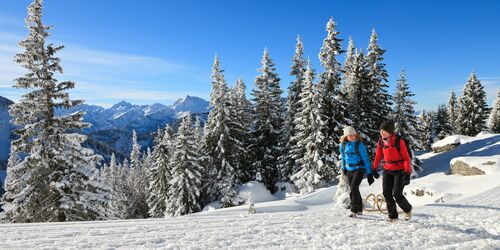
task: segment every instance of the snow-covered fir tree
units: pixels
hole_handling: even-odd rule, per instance
[[[422,162],[417,158],[413,152],[414,148],[420,148],[421,146],[418,140],[419,133],[417,120],[414,109],[415,101],[410,98],[415,95],[409,90],[409,86],[406,79],[406,75],[403,69],[400,74],[400,78],[396,81],[398,82],[395,93],[393,99],[394,100],[393,119],[395,123],[395,128],[397,132],[404,138],[409,145],[406,146],[411,150],[412,159],[411,163],[413,170],[421,170],[421,166]]]
[[[457,122],[457,99],[454,91],[452,89],[450,96],[448,100],[447,110],[448,112],[449,124],[451,125],[452,129],[452,134],[455,134],[457,130],[458,127]]]
[[[254,131],[253,138],[255,140],[251,146],[251,151],[253,159],[252,167],[256,172],[256,176],[260,175],[263,182],[269,190],[274,191],[274,186],[279,178],[278,166],[279,168],[279,158],[283,153],[285,144],[283,134],[284,117],[283,116],[283,104],[281,96],[282,91],[279,85],[280,79],[277,74],[275,66],[270,57],[268,49],[266,47],[261,61],[262,67],[258,70],[261,74],[256,77],[253,91],[252,92],[255,109]]]
[[[132,141],[132,150],[130,156],[131,169],[140,169],[141,167],[141,163],[140,159],[141,157],[140,150],[141,152],[141,147],[137,142],[137,135],[135,130],[133,130]]]
[[[108,168],[108,173],[106,177],[106,181],[111,187],[111,194],[112,198],[110,208],[110,218],[115,219],[125,219],[123,213],[126,209],[125,205],[126,203],[126,198],[123,192],[123,187],[124,183],[121,172],[121,166],[117,163],[115,154],[113,152],[112,154]]]
[[[295,53],[293,57],[290,75],[294,77],[288,88],[288,95],[286,104],[285,135],[287,142],[284,154],[284,163],[280,169],[281,181],[289,181],[292,174],[298,171],[299,166],[296,160],[302,157],[304,153],[301,147],[297,146],[297,142],[296,139],[298,131],[295,121],[297,114],[301,109],[300,97],[304,84],[304,76],[306,63],[303,56],[304,52],[303,43],[299,34],[297,37],[297,42],[295,48]]]
[[[225,207],[233,206],[238,204],[236,197],[238,188],[240,183],[234,161],[239,159],[233,156],[236,138],[235,140],[230,132],[232,114],[229,107],[230,105],[228,93],[229,91],[219,62],[219,58],[216,55],[212,70],[212,88],[210,104],[211,111],[209,113],[207,122],[205,125],[205,151],[209,157],[204,159],[204,165],[208,172],[205,179],[208,180],[204,189],[206,190],[208,202],[216,200],[222,201]]]
[[[235,147],[233,147],[234,152],[233,155],[235,167],[238,173],[239,182],[244,183],[252,180],[255,173],[251,170],[250,165],[251,160],[247,154],[247,149],[251,144],[250,139],[251,133],[252,117],[251,113],[252,109],[250,101],[246,97],[246,87],[242,79],[238,79],[235,86],[230,93],[230,115],[231,113],[230,133],[235,140]]]
[[[298,147],[300,147],[304,153],[303,156],[297,159],[300,166],[298,170],[291,178],[296,187],[299,189],[300,193],[308,193],[314,191],[322,182],[322,177],[320,173],[325,164],[324,159],[320,157],[320,148],[323,144],[325,137],[320,125],[321,121],[320,115],[318,108],[318,102],[316,93],[313,85],[314,75],[309,62],[305,74],[305,79],[300,101],[301,105],[300,112],[297,114],[296,121],[298,132],[295,138],[294,138],[297,142]]]
[[[338,206],[342,208],[348,208],[350,205],[350,186],[347,177],[341,172],[338,176],[339,180],[339,184],[337,186],[337,190],[335,196],[335,201],[337,205]]]
[[[497,96],[494,102],[493,107],[490,114],[488,122],[488,127],[492,133],[500,133],[500,89],[498,89],[497,92]]]
[[[15,79],[15,88],[32,90],[22,96],[19,102],[11,105],[9,111],[12,117],[12,123],[19,127],[14,131],[20,137],[11,143],[13,155],[8,171],[11,175],[7,176],[5,192],[2,201],[4,211],[2,216],[12,222],[74,221],[104,219],[107,215],[105,211],[109,201],[109,187],[101,183],[96,166],[100,164],[102,157],[81,146],[86,137],[77,133],[91,124],[82,122],[83,112],[78,112],[62,117],[55,116],[54,111],[58,108],[67,109],[82,103],[82,100],[70,100],[68,91],[76,86],[72,81],[59,82],[53,75],[63,72],[59,59],[54,55],[64,47],[46,44],[49,27],[42,24],[42,0],[34,0],[28,8],[26,24],[30,34],[18,44],[25,50],[15,56],[15,61],[27,70],[24,76]],[[22,159],[17,159],[20,154]]]
[[[434,140],[434,132],[433,119],[434,115],[432,112],[430,113],[423,110],[421,114],[419,115],[418,120],[419,127],[418,130],[420,134],[418,138],[419,146],[417,149],[426,150],[430,150],[432,144]]]
[[[388,92],[388,74],[386,68],[386,64],[382,61],[384,60],[383,56],[385,52],[378,43],[378,36],[374,28],[371,35],[367,51],[367,61],[369,69],[369,73],[371,80],[371,84],[373,95],[369,98],[373,100],[373,107],[367,115],[373,119],[369,131],[369,138],[371,138],[373,142],[376,142],[379,136],[378,132],[379,125],[390,115],[392,102],[391,100],[391,96]]]
[[[125,182],[123,191],[127,199],[128,204],[125,213],[125,219],[136,218],[145,218],[149,217],[149,210],[147,200],[147,186],[148,188],[147,174],[142,165],[141,154],[140,150],[141,146],[137,142],[137,135],[134,129],[132,139],[132,150],[130,154],[130,164],[128,168],[123,171],[128,173],[123,177]]]
[[[172,175],[172,179],[169,182],[169,190],[165,213],[166,216],[178,216],[200,211],[199,201],[202,185],[201,181],[202,175],[201,176],[202,167],[200,163],[200,157],[196,143],[196,133],[192,125],[191,116],[187,114],[183,119],[173,146],[174,151],[170,163],[169,163]]]
[[[450,123],[449,124],[450,119],[448,115],[448,111],[446,105],[439,105],[434,118],[434,125],[436,135],[438,140],[444,139],[446,137],[452,134],[452,127]]]
[[[321,169],[319,174],[326,183],[332,181],[335,174],[335,166],[339,158],[338,153],[339,143],[342,133],[342,129],[346,123],[345,119],[346,105],[344,101],[340,96],[341,72],[342,68],[336,57],[344,52],[341,48],[341,43],[342,39],[338,38],[339,33],[336,29],[336,24],[331,16],[326,26],[327,35],[320,50],[319,58],[324,71],[320,74],[317,86],[318,90],[318,103],[321,122],[320,124],[322,133],[325,135],[325,140],[318,142],[322,144],[318,149],[319,156],[324,164]]]
[[[486,94],[484,90],[484,87],[477,78],[474,72],[472,72],[466,84],[458,101],[458,110],[457,121],[458,128],[457,132],[460,134],[470,136],[476,136],[480,132],[486,129],[486,122],[489,112],[486,102]]]
[[[174,134],[172,127],[168,124],[165,128],[165,132],[159,133],[157,134],[163,138],[156,138],[157,144],[154,145],[152,156],[152,166],[148,172],[149,181],[148,192],[148,200],[149,214],[151,217],[158,218],[165,216],[166,202],[168,198],[169,182],[172,176],[171,171],[169,168],[169,161],[172,155],[173,148]]]
[[[347,105],[349,112],[345,114],[349,117],[349,122],[351,126],[355,127],[358,132],[365,140],[367,145],[374,145],[378,137],[374,138],[369,137],[374,135],[375,114],[374,110],[376,99],[373,98],[374,94],[373,82],[369,74],[368,64],[365,60],[364,54],[356,49],[349,66],[346,70],[345,75],[345,80],[344,84],[349,91],[346,96]]]

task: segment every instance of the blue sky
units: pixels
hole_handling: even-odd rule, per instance
[[[88,0],[84,1],[44,0],[44,24],[55,26],[49,41],[66,46],[59,55],[65,73],[57,79],[75,81],[78,87],[71,92],[74,98],[83,98],[90,104],[109,106],[122,100],[138,104],[159,102],[169,104],[188,94],[208,99],[210,91],[210,76],[214,55],[218,53],[228,83],[233,85],[237,78],[242,78],[250,91],[253,86],[264,48],[268,48],[282,80],[281,85],[285,90],[291,80],[289,73],[297,34],[302,35],[306,56],[310,56],[314,69],[320,72],[318,53],[326,33],[325,27],[330,15],[336,20],[344,50],[351,35],[357,47],[366,49],[372,27],[379,33],[379,43],[386,50],[385,61],[389,74],[390,93],[392,93],[401,68],[405,68],[410,88],[414,93],[418,109],[434,109],[438,104],[446,102],[452,89],[459,93],[473,69],[485,87],[490,106],[500,85],[500,1],[489,0],[475,1],[312,1],[170,1],[152,0],[146,1]],[[0,95],[16,100],[23,93],[12,88],[12,80],[22,74],[23,70],[11,60],[19,48],[16,43],[27,34],[24,19],[30,0],[0,0]]]

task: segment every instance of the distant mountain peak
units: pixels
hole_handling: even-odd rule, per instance
[[[176,113],[182,112],[189,111],[192,113],[203,113],[208,111],[209,102],[201,98],[193,96],[187,95],[186,97],[182,98],[180,98],[170,106]]]
[[[112,106],[111,109],[118,109],[129,108],[133,106],[132,104],[123,100],[123,101],[120,102]]]

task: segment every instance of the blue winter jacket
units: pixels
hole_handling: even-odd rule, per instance
[[[355,147],[356,141],[353,142],[347,141],[340,145],[341,163],[342,169],[346,169],[349,171],[354,171],[358,169],[364,169],[366,174],[371,174],[371,164],[370,160],[368,156],[367,150],[363,142],[359,142],[359,156],[356,152]],[[359,164],[362,163],[362,166],[354,166]],[[345,146],[345,150],[343,150],[344,144]]]

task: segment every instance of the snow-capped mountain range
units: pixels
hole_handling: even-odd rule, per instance
[[[87,146],[91,146],[96,152],[106,157],[114,151],[120,159],[130,151],[132,132],[134,129],[138,134],[139,143],[145,147],[151,146],[154,134],[158,128],[163,128],[166,124],[174,122],[180,117],[188,113],[200,115],[202,119],[206,118],[209,102],[201,98],[187,95],[185,98],[178,99],[174,104],[168,106],[158,103],[150,105],[134,105],[123,100],[109,108],[104,108],[100,106],[83,104],[74,107],[70,109],[64,109],[56,110],[56,116],[67,115],[77,111],[85,111],[84,121],[91,123],[93,125],[82,132],[90,137],[86,142]],[[8,106],[13,102],[0,96],[0,161],[6,161],[8,157],[10,142],[10,132],[12,128],[9,121]]]

